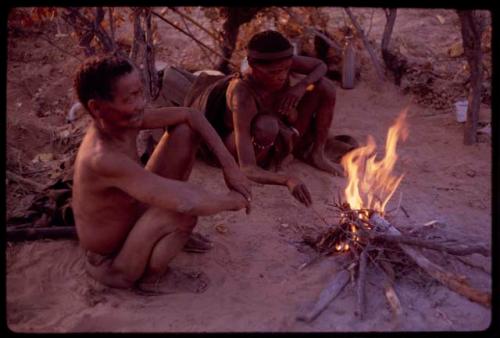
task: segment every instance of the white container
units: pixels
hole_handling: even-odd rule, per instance
[[[463,100],[455,102],[455,108],[456,118],[457,122],[461,123],[466,121],[467,117],[467,113],[468,101],[466,100]]]

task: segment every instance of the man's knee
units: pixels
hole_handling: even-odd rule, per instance
[[[189,144],[196,144],[200,141],[200,137],[198,133],[193,130],[187,123],[182,123],[175,126],[168,131],[169,136],[171,139],[176,138],[176,139],[180,139],[184,142],[186,142]]]
[[[176,230],[181,233],[188,235],[191,234],[197,223],[197,218],[196,216],[186,215],[180,215],[179,218],[180,218],[177,224],[177,228]]]
[[[315,91],[321,96],[322,100],[326,100],[330,104],[335,103],[336,97],[336,92],[334,82],[329,79],[325,77],[323,77],[315,83],[315,87],[314,91]]]
[[[256,143],[262,145],[268,144],[274,142],[279,133],[279,125],[278,120],[276,117],[269,115],[258,115],[252,123],[252,135]]]

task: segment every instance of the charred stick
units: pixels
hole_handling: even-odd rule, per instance
[[[356,314],[359,316],[360,320],[363,320],[365,311],[365,296],[366,278],[367,258],[368,254],[368,250],[369,249],[365,248],[360,255],[358,272],[357,287],[357,307]]]
[[[317,301],[312,309],[308,312],[297,317],[297,321],[298,320],[304,321],[309,323],[313,321],[322,312],[323,312],[330,303],[332,301],[337,297],[349,281],[350,274],[348,270],[344,269],[337,273],[334,278],[330,283],[320,294]]]
[[[406,209],[402,206],[400,206],[401,209],[407,218],[410,218],[410,216]]]

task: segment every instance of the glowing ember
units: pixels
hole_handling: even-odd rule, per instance
[[[373,137],[369,135],[367,139],[367,145],[356,149],[348,153],[342,158],[341,163],[348,175],[348,182],[345,192],[345,197],[352,210],[370,209],[383,214],[386,206],[402,179],[404,175],[398,177],[391,174],[398,157],[396,153],[396,146],[399,139],[405,140],[408,135],[408,131],[405,119],[407,114],[408,106],[400,114],[393,125],[388,130],[385,155],[383,159],[379,161],[375,159],[377,154],[375,152],[376,146]],[[359,218],[363,217],[360,212]]]

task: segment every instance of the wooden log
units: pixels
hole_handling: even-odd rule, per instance
[[[334,278],[328,285],[320,294],[317,301],[312,309],[305,314],[301,314],[296,319],[307,322],[311,322],[318,317],[321,312],[325,310],[328,305],[336,298],[347,284],[350,278],[350,274],[348,270],[344,269],[336,274]]]
[[[42,227],[38,228],[32,227],[33,228],[13,229],[7,228],[6,240],[9,242],[15,242],[35,240],[44,239],[76,239],[77,237],[76,228],[72,226],[55,226],[51,227]]]
[[[489,293],[477,290],[470,286],[464,278],[456,275],[445,270],[441,267],[427,259],[423,254],[416,249],[406,244],[398,243],[399,247],[419,266],[431,276],[453,291],[469,299],[486,307],[491,307],[491,294]],[[370,222],[376,226],[386,230],[391,235],[401,235],[400,231],[378,214],[373,214],[370,218]]]
[[[393,286],[395,278],[395,274],[394,270],[389,262],[385,261],[380,261],[381,270],[385,273],[384,290],[384,294],[398,324],[403,313],[402,307],[398,296]]]
[[[365,298],[366,278],[366,270],[367,264],[368,250],[365,248],[360,255],[358,272],[357,287],[357,309],[355,314],[358,315],[360,320],[363,320],[365,312],[366,296]]]
[[[476,253],[480,254],[485,257],[489,257],[491,254],[490,250],[483,244],[479,244],[469,245],[461,243],[458,243],[452,247],[439,243],[417,238],[401,235],[380,234],[370,233],[370,239],[375,240],[381,240],[389,242],[399,243],[417,246],[438,251],[446,252],[453,255],[460,256],[470,255],[471,254]]]

